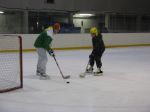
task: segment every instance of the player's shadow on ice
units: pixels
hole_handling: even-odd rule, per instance
[[[35,75],[26,75],[28,76],[24,76],[24,78],[31,79],[39,79],[39,76]]]
[[[29,79],[40,79],[40,76],[34,75],[27,75],[25,76],[24,77],[24,78]],[[52,74],[48,76],[51,78],[49,79],[62,79],[62,77],[60,75]]]

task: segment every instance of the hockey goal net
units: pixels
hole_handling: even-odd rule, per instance
[[[9,91],[24,87],[23,86],[23,82],[22,71],[23,73],[22,66],[22,38],[20,36],[12,35],[0,35],[0,93]]]

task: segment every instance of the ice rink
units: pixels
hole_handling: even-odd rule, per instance
[[[84,78],[79,78],[79,74],[84,72],[88,61],[88,57],[91,51],[90,49],[86,50],[56,50],[56,57],[64,75],[71,75],[71,78],[66,81],[70,81],[70,84],[66,84],[62,78],[57,67],[53,58],[49,56],[47,67],[47,73],[50,77],[50,80],[40,80],[38,76],[35,76],[36,67],[37,61],[37,56],[36,52],[27,52],[23,53],[23,61],[24,85],[23,89],[16,90],[11,92],[3,93],[0,94],[0,112],[150,112],[150,47],[130,47],[126,48],[107,48],[102,58],[103,66],[102,70],[104,71],[103,76],[95,76],[89,75]]]

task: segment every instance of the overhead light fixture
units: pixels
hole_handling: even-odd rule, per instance
[[[85,14],[87,13],[83,14],[85,13],[81,14],[83,13],[79,14],[81,16],[93,16],[93,14],[87,14],[89,13]]]
[[[78,13],[80,14],[76,14],[72,17],[87,17],[94,16],[94,14],[86,13]]]
[[[3,14],[5,12],[1,11],[0,10],[0,14]]]

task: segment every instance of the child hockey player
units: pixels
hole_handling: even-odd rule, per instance
[[[86,70],[86,72],[91,73],[89,72],[93,72],[93,68],[95,61],[97,66],[97,71],[93,74],[96,75],[101,75],[99,74],[104,72],[101,70],[102,65],[101,58],[105,50],[105,46],[102,38],[102,34],[100,33],[96,27],[94,27],[90,29],[90,33],[92,37],[92,42],[93,48],[92,52],[89,56],[89,65]]]
[[[40,34],[37,38],[34,44],[35,48],[37,49],[38,59],[36,74],[36,75],[41,77],[42,78],[49,78],[49,77],[46,73],[46,65],[48,60],[46,52],[47,52],[52,56],[54,56],[54,52],[51,48],[51,46],[50,48],[53,38],[52,39],[53,35],[54,34],[58,33],[60,29],[60,25],[57,23],[53,24],[55,25],[49,27],[42,32]]]

